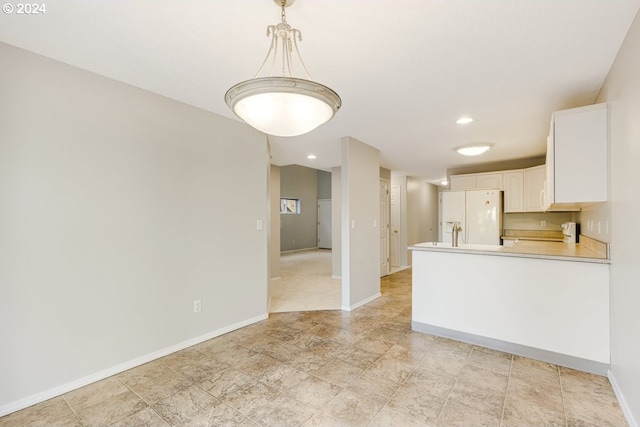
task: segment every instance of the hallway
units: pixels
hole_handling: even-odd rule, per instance
[[[341,279],[332,278],[331,250],[317,249],[312,249],[281,254],[280,262],[280,270],[281,278],[270,281],[270,313],[298,311],[329,310],[340,310],[342,297],[341,290]]]

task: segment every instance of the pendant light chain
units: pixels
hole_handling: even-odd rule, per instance
[[[265,58],[254,78],[259,78],[271,56],[271,64],[269,72],[269,76],[274,76],[274,72],[279,55],[279,44],[282,44],[281,62],[282,62],[279,72],[282,77],[295,77],[294,66],[294,54],[301,65],[305,75],[308,80],[313,80],[307,68],[302,59],[297,42],[302,40],[301,32],[291,27],[286,20],[286,0],[281,0],[281,24],[267,26],[267,37],[271,37],[271,43],[269,49]]]
[[[292,70],[291,47],[291,40],[290,42],[291,31],[295,31],[286,23],[286,15],[285,10],[286,0],[282,0],[281,3],[282,6],[281,11],[281,23],[279,26],[280,32],[282,35],[283,54],[281,74],[282,77],[287,77],[286,70],[288,71],[290,77],[295,76]]]
[[[286,0],[281,0],[281,19],[282,23],[286,23],[286,15],[285,11],[286,5]]]

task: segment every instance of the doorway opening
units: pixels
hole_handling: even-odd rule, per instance
[[[331,250],[325,249],[309,249],[305,250],[282,253],[280,258],[281,266],[281,277],[277,280],[273,281],[271,285],[271,301],[270,312],[308,311],[327,310],[340,310],[342,301],[341,288],[341,279],[331,277]]]
[[[332,276],[332,196],[331,192],[332,176],[329,172],[296,165],[279,167],[279,198],[298,201],[296,207],[280,212],[279,217],[280,221],[279,233],[280,237],[278,277],[271,280],[269,293],[270,297],[269,312],[325,310],[341,310],[342,294],[342,280]]]

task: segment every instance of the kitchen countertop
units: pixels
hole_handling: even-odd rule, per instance
[[[430,242],[420,243],[409,247],[410,250],[447,252],[497,256],[509,256],[582,262],[599,263],[611,263],[608,258],[584,245],[560,242],[542,241],[519,240],[512,246],[489,245],[460,244],[459,247],[452,247],[449,243],[435,242]]]

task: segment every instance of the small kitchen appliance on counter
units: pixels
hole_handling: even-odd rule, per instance
[[[563,235],[563,242],[568,243],[576,243],[577,239],[577,224],[574,222],[566,222],[561,224]]]

